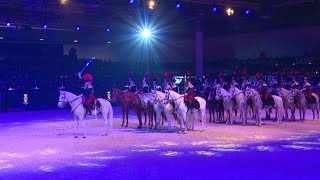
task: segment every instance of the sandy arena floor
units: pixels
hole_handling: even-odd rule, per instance
[[[174,132],[168,133],[164,127],[160,130],[151,130],[147,127],[136,129],[138,122],[136,116],[132,113],[129,120],[129,128],[120,127],[121,123],[119,108],[115,108],[114,128],[110,135],[103,137],[103,120],[91,118],[87,119],[88,133],[86,139],[80,138],[74,140],[74,123],[69,109],[49,111],[19,112],[11,113],[0,113],[0,179],[183,179],[291,179],[319,179],[320,141],[319,131],[320,127],[320,120],[311,120],[311,111],[308,109],[307,120],[303,121],[290,122],[286,121],[279,125],[272,121],[263,121],[263,126],[259,127],[253,125],[255,121],[249,121],[250,125],[242,126],[239,121],[234,126],[215,123],[207,123],[205,132],[200,132],[200,123],[196,123],[196,131],[185,134]]]

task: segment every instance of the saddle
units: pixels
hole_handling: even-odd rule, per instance
[[[272,96],[268,97],[266,99],[262,100],[263,104],[263,106],[273,106],[271,107],[275,106],[275,102]]]
[[[185,103],[189,110],[190,109],[194,109],[192,108],[197,109],[199,110],[200,108],[200,104],[194,97],[191,103],[188,102],[190,101],[185,101]]]
[[[316,103],[316,98],[313,96],[310,97],[306,96],[306,100],[308,104],[312,104]]]

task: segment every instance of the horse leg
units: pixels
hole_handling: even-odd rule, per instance
[[[146,125],[147,119],[147,115],[146,110],[143,110],[143,112],[145,119],[144,125]]]
[[[122,112],[123,122],[121,126],[124,126],[125,120],[125,108],[126,107],[122,106]]]
[[[125,127],[128,127],[128,117],[129,109],[127,108],[125,112],[126,116],[126,123]]]
[[[78,138],[79,124],[79,119],[75,117],[75,134],[74,138]]]
[[[86,133],[85,122],[83,118],[80,118],[81,126],[82,124],[83,134],[83,138],[86,138]]]
[[[313,105],[311,105],[311,109],[313,114],[313,120],[315,120],[315,110]]]

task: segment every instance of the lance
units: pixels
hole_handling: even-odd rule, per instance
[[[87,62],[80,72],[77,73],[78,77],[81,79],[82,79],[81,75],[84,70],[88,67],[95,58],[93,56],[92,59]]]

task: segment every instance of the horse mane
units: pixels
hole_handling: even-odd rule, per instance
[[[223,92],[228,95],[231,95],[227,90],[221,87],[220,88],[221,92]]]
[[[169,91],[171,95],[171,93],[174,94],[176,96],[184,96],[174,91],[170,90]]]
[[[77,97],[81,96],[81,94],[79,95],[77,95],[67,91],[59,91],[67,94],[68,94],[72,96]]]

